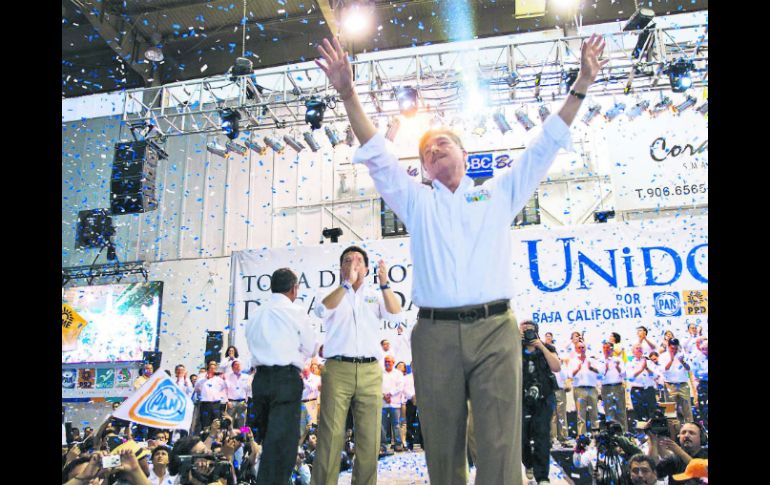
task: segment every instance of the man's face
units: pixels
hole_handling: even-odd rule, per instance
[[[241,371],[241,366],[240,362],[236,361],[232,363],[232,369],[234,373],[239,374]]]
[[[358,273],[359,280],[363,281],[366,275],[367,271],[363,255],[356,251],[349,251],[343,256],[342,261],[342,268],[350,271],[354,271]]]
[[[182,366],[175,368],[175,373],[176,377],[181,378],[185,375],[186,369]]]
[[[673,355],[676,355],[678,351],[678,346],[676,345],[669,344],[668,347],[669,352]]]
[[[385,368],[388,372],[392,371],[394,364],[394,359],[390,358],[391,357],[386,357],[384,362]]]
[[[153,374],[153,366],[150,364],[146,364],[144,367],[144,374],[149,377],[150,376]]]
[[[640,338],[645,338],[647,334],[647,332],[643,329],[639,328],[638,330],[637,328],[637,336]]]
[[[643,358],[642,350],[640,346],[636,345],[633,348],[633,354],[636,359],[640,359]]]
[[[390,349],[390,343],[388,340],[384,340],[381,344],[383,351],[389,351]]]
[[[705,341],[701,343],[700,348],[701,352],[706,356],[708,356],[708,343],[709,342]]]
[[[638,462],[634,461],[631,462],[629,467],[630,471],[630,477],[633,485],[654,485],[657,480],[657,475],[647,462],[643,461]]]
[[[520,331],[522,334],[527,330],[533,330],[536,328],[530,323],[524,323],[520,324]]]
[[[312,363],[310,367],[310,371],[315,374],[318,375],[320,375],[320,369],[318,364],[316,363]]]
[[[437,134],[429,137],[422,149],[422,164],[428,176],[431,180],[442,179],[458,171],[465,172],[465,161],[467,153],[446,134]]]
[[[545,343],[549,344],[553,344],[553,334],[549,332],[545,334]]]
[[[688,454],[693,455],[701,448],[700,431],[696,425],[691,423],[685,423],[681,428],[678,436],[680,444],[684,450],[688,452]]]
[[[198,378],[198,374],[190,376],[190,378],[191,384],[195,384]]]
[[[404,363],[400,363],[397,365],[397,369],[401,371],[402,373],[406,375],[406,366]]]
[[[168,465],[169,461],[169,457],[168,453],[164,450],[163,450],[156,452],[153,458],[153,464],[155,464]]]
[[[688,331],[691,336],[696,336],[698,332],[698,329],[696,325],[689,325],[688,327]]]
[[[571,336],[571,341],[574,343],[576,343],[581,340],[581,336],[579,332],[573,332]]]
[[[612,344],[609,342],[604,342],[602,348],[603,348],[603,352],[605,356],[609,356],[611,354],[612,350]]]
[[[216,372],[218,366],[216,364],[212,363],[213,364],[209,364],[208,368],[208,372],[211,376],[212,375]]]
[[[308,442],[310,450],[315,449],[317,442],[317,436],[314,434],[310,434],[308,437]]]
[[[585,350],[586,348],[584,343],[580,342],[579,342],[575,345],[575,349],[578,355],[585,355]]]
[[[658,357],[660,357],[656,354],[650,354],[649,359],[650,357],[650,360],[656,363],[658,362]]]

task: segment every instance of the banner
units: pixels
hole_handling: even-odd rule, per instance
[[[601,130],[608,148],[612,183],[616,202],[615,209],[620,211],[646,209],[671,208],[708,203],[708,131],[707,120],[698,112],[692,110],[676,115],[666,112],[654,117],[641,116],[634,119],[619,117]]]
[[[518,320],[530,319],[540,324],[541,335],[548,331],[554,332],[558,346],[566,344],[572,331],[585,332],[588,340],[598,342],[612,331],[622,334],[625,344],[635,338],[637,325],[648,326],[651,340],[658,342],[664,331],[671,328],[677,336],[684,336],[687,322],[703,323],[705,335],[707,320],[708,259],[708,226],[706,217],[676,218],[618,222],[546,229],[541,227],[512,230],[514,261],[510,276],[515,282],[515,292],[511,303]],[[324,332],[322,324],[311,310],[339,284],[339,255],[348,244],[325,244],[317,246],[234,252],[232,256],[232,296],[231,307],[234,338],[232,343],[246,360],[250,357],[244,334],[245,323],[261,303],[270,299],[270,276],[277,268],[289,267],[299,275],[299,299],[320,332]],[[376,285],[376,263],[383,258],[389,267],[390,285],[403,304],[403,319],[397,322],[382,321],[381,338],[393,338],[398,326],[411,327],[416,321],[418,308],[411,302],[412,263],[408,237],[356,243],[368,252],[370,272],[365,282]]]
[[[158,369],[140,388],[133,393],[111,414],[115,417],[151,427],[169,429],[189,429],[191,425],[194,406],[190,398],[171,379],[162,369]]]

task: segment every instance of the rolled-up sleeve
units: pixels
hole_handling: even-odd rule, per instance
[[[386,139],[381,133],[377,133],[354,153],[352,163],[357,164],[364,164],[368,169],[377,190],[383,199],[399,218],[408,228],[410,224],[410,218],[419,186],[398,163],[398,159],[388,147]]]

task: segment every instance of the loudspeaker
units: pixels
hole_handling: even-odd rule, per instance
[[[209,362],[214,361],[219,364],[222,359],[223,335],[223,331],[207,331],[205,352],[204,355],[204,367],[207,367]]]
[[[83,210],[78,213],[78,222],[76,232],[76,246],[80,248],[101,248],[107,245],[110,238],[115,232],[111,217],[107,209],[94,209],[92,210]]]
[[[132,142],[123,142],[115,144],[115,152],[112,169],[110,202],[112,214],[119,214],[142,213],[157,208],[157,202],[155,194],[155,188],[157,164],[160,157],[154,146],[144,141],[134,141]]]
[[[162,352],[158,351],[143,351],[143,365],[148,363],[153,365],[153,370],[157,372],[160,368],[162,361]]]

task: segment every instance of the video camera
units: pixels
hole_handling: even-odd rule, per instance
[[[189,478],[190,472],[196,480],[206,483],[210,483],[224,477],[229,480],[231,476],[231,464],[224,455],[218,454],[194,454],[192,455],[182,455],[178,456],[179,462],[179,470],[180,484],[185,485],[190,484]],[[213,463],[209,466],[203,467],[198,464],[202,460],[206,460]]]

